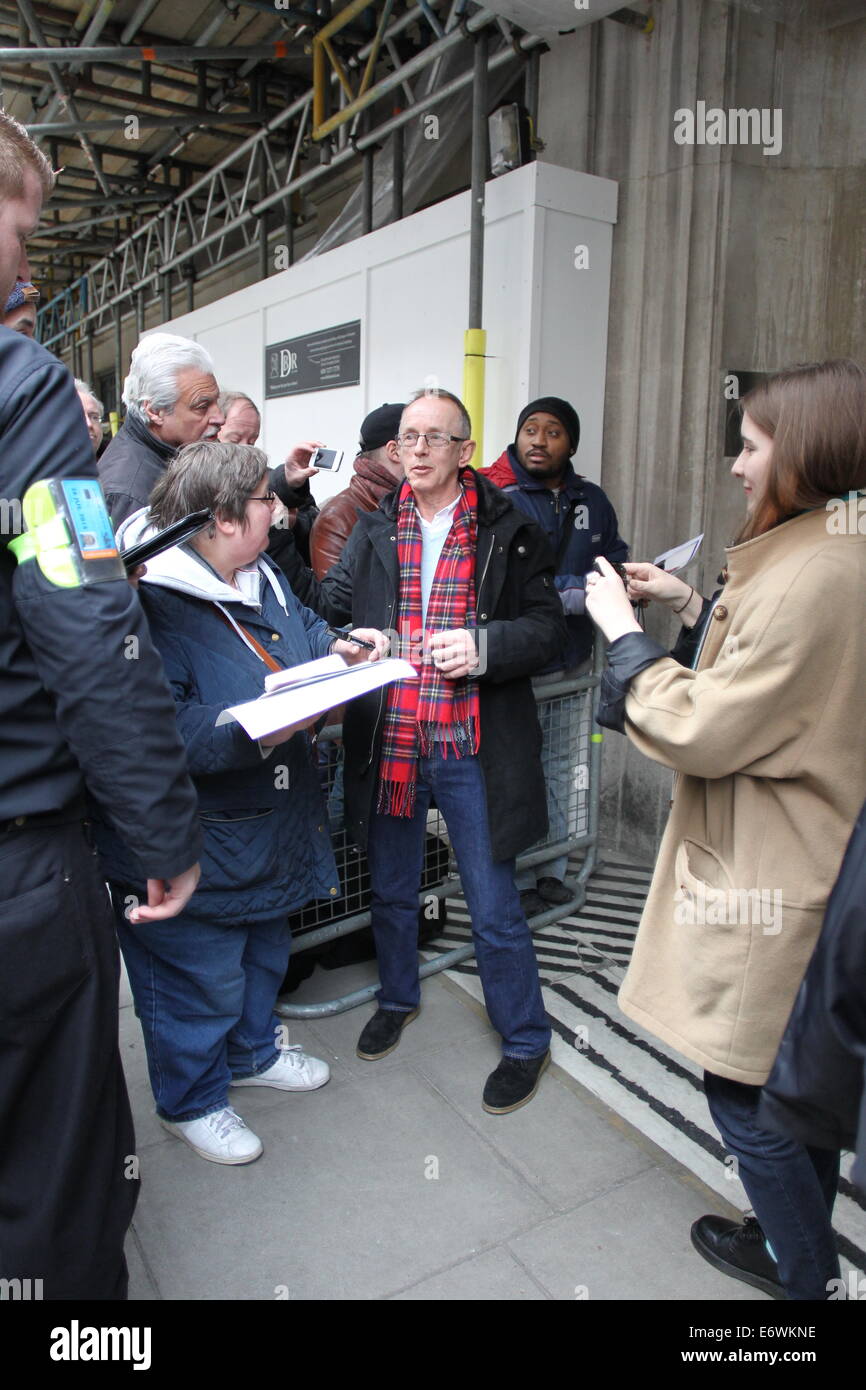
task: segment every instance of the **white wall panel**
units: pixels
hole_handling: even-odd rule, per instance
[[[400,400],[432,379],[461,394],[468,293],[470,194],[464,193],[172,321],[166,328],[201,341],[213,353],[221,386],[247,391],[263,408],[262,445],[276,464],[295,440],[319,438],[353,456],[363,415],[385,401]],[[487,184],[485,206],[484,325],[488,334],[484,461],[489,464],[512,439],[519,409],[536,394],[558,394],[572,400],[581,415],[582,433],[578,470],[599,478],[612,226],[616,216],[615,183],[536,162]],[[360,384],[264,401],[264,346],[360,318],[362,324]],[[319,475],[313,487],[320,501],[346,485],[349,464],[337,476]],[[590,246],[590,269],[574,270],[574,248],[579,242]]]

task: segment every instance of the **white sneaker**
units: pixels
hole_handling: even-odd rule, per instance
[[[252,1162],[262,1154],[263,1146],[259,1138],[249,1130],[245,1123],[231,1106],[192,1121],[173,1122],[160,1118],[160,1122],[166,1130],[184,1141],[202,1158],[221,1164],[238,1165]]]
[[[252,1076],[233,1079],[230,1084],[234,1086],[265,1086],[287,1091],[306,1091],[316,1089],[326,1084],[330,1078],[330,1070],[328,1064],[318,1059],[306,1055],[298,1043],[281,1050],[273,1064],[265,1070]]]

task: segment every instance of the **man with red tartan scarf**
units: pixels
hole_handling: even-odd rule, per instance
[[[372,923],[380,972],[379,1008],[360,1034],[358,1056],[373,1061],[395,1050],[404,1027],[419,1014],[417,915],[427,813],[433,797],[448,827],[472,921],[478,967],[490,1020],[503,1039],[503,1058],[484,1086],[483,1107],[491,1113],[508,1113],[531,1099],[549,1059],[550,1027],[546,1019],[532,941],[514,882],[514,857],[546,831],[546,798],[540,760],[540,733],[529,676],[552,659],[564,641],[562,611],[553,583],[553,555],[540,527],[520,514],[500,491],[468,467],[474,448],[468,415],[458,398],[442,391],[418,394],[403,412],[398,442],[406,480],[376,510],[359,518],[340,560],[322,580],[323,611],[330,620],[390,630],[420,677],[349,703],[344,724],[346,823],[369,857]]]

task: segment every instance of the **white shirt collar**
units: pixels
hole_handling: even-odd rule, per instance
[[[457,497],[437,511],[429,521],[424,519],[419,512],[418,515],[423,526],[430,528],[439,528],[447,518],[449,523],[460,500],[462,494],[458,494]]]

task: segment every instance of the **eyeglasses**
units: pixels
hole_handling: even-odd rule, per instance
[[[427,447],[433,450],[446,449],[452,442],[466,442],[466,438],[451,435],[451,434],[437,431],[425,432],[409,431],[396,437],[396,444],[402,449],[410,449],[415,447],[420,439],[424,437]]]
[[[247,500],[258,500],[263,502],[270,506],[279,499],[276,493],[272,491],[268,491],[265,495],[247,494]]]
[[[97,413],[89,412],[86,415],[86,419],[91,423],[98,425],[102,425],[104,422],[103,417]]]

